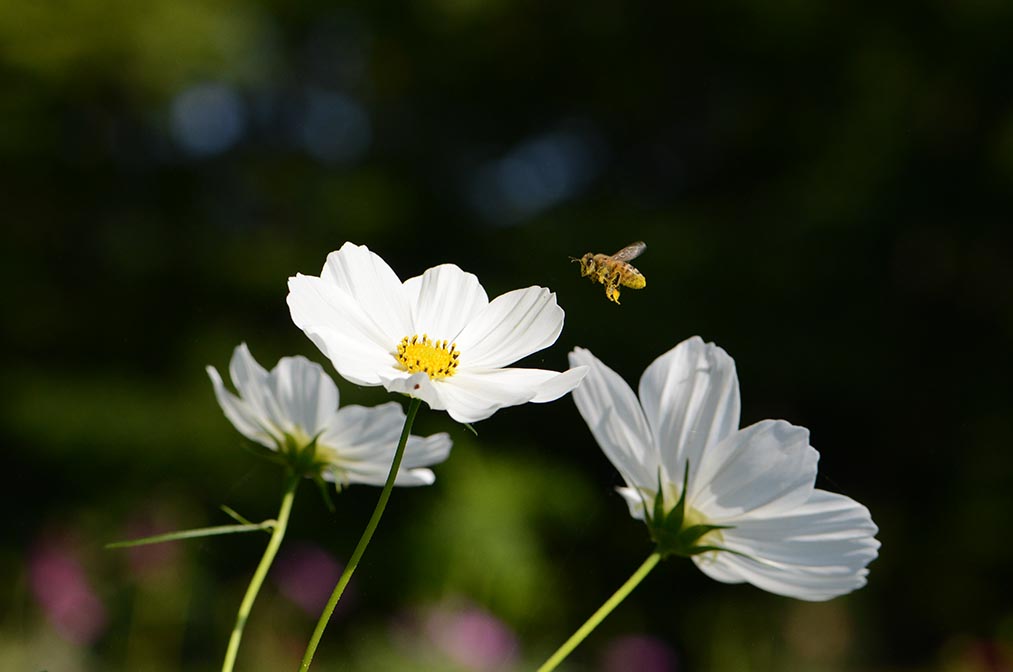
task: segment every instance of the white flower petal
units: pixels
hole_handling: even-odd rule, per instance
[[[867,573],[865,569],[853,574],[839,574],[821,575],[799,567],[769,564],[728,553],[702,554],[693,557],[694,562],[702,571],[713,579],[727,583],[748,582],[757,587],[775,594],[810,601],[825,601],[853,591],[865,585]]]
[[[534,372],[542,378],[537,393],[530,401],[537,403],[551,402],[570,392],[581,384],[590,368],[578,365],[562,372],[546,371],[535,369],[519,369],[524,371]],[[518,369],[504,369],[504,371],[514,371]]]
[[[394,370],[395,359],[393,353],[401,336],[393,340],[373,323],[349,294],[322,279],[300,274],[289,279],[288,303],[294,323],[301,328],[331,361],[338,373],[351,382],[362,385],[380,385],[379,370]]]
[[[880,544],[874,537],[878,530],[867,508],[847,496],[816,489],[806,503],[788,512],[763,518],[752,517],[737,521],[734,527],[725,533],[729,547],[756,555],[770,561],[817,566],[831,564],[834,559],[867,556],[866,564],[873,559]]]
[[[433,410],[446,410],[446,403],[440,392],[441,385],[434,382],[427,374],[422,372],[411,374],[405,371],[394,370],[381,375],[381,383],[387,391],[402,394],[422,400]]]
[[[423,400],[434,410],[445,410],[458,422],[469,423],[488,418],[501,408],[530,402],[543,403],[557,399],[579,385],[586,372],[582,367],[560,372],[537,369],[509,368],[484,370],[478,369],[458,370],[456,375],[443,379],[433,381],[424,373],[409,374],[402,372],[382,376],[382,383],[387,390]]]
[[[352,297],[360,308],[388,339],[395,344],[406,335],[410,335],[411,323],[411,309],[406,299],[401,281],[385,261],[366,247],[346,242],[340,249],[329,255],[320,276],[322,280],[332,284]]]
[[[577,348],[568,355],[571,366],[588,366],[589,370],[581,384],[573,391],[572,395],[578,409],[602,450],[630,487],[656,491],[661,465],[647,421],[631,388],[617,373],[605,365],[587,349]]]
[[[434,383],[433,386],[439,394],[440,402],[451,417],[458,422],[471,423],[488,418],[501,408],[522,404],[532,400],[539,391],[539,386],[546,381],[536,373],[529,378],[513,373],[523,369],[459,370],[454,376]]]
[[[743,429],[704,451],[695,476],[690,482],[687,503],[707,517],[711,523],[734,523],[742,515],[762,515],[789,510],[806,502],[813,492],[819,454],[808,444],[809,430],[779,420],[765,420]]]
[[[452,264],[444,264],[427,270],[420,276],[412,278],[405,282],[405,294],[410,297],[416,297],[413,306],[413,331],[403,335],[426,334],[435,341],[445,339],[454,341],[467,324],[489,304],[486,292],[475,275],[466,272]]]
[[[245,343],[241,343],[235,350],[230,361],[230,376],[240,396],[251,408],[265,429],[278,438],[285,432],[291,430],[277,401],[271,392],[270,375],[253,357]]]
[[[336,413],[327,432],[320,437],[320,445],[340,447],[339,459],[343,461],[370,462],[389,468],[407,416],[398,402],[388,402],[379,406],[371,407],[352,405],[344,407]],[[447,433],[438,433],[428,437],[410,436],[405,452],[404,467],[426,466],[442,462],[448,456],[452,444]]]
[[[225,388],[222,378],[216,369],[207,365],[206,370],[212,382],[216,398],[226,417],[239,432],[251,440],[272,449],[277,449],[277,441],[262,425],[257,418],[257,413],[245,402],[231,393]]]
[[[729,582],[747,581],[770,592],[806,600],[826,600],[852,591],[865,585],[868,565],[878,554],[879,543],[874,537],[877,529],[867,509],[848,497],[816,489],[807,502],[786,514],[762,519],[753,518],[742,521],[733,528],[722,532],[725,547],[751,557],[722,552],[693,557],[700,569],[717,580]]]
[[[425,468],[420,468],[410,469],[402,467],[395,478],[395,486],[406,487],[429,485],[435,482],[435,475],[432,470]],[[386,474],[384,474],[384,478],[381,482],[377,483],[371,480],[367,481],[365,475],[363,475],[363,484],[373,484],[382,486],[385,482]]]
[[[468,385],[479,384],[501,389],[506,396],[527,397],[526,402],[543,403],[553,401],[571,391],[580,384],[587,372],[587,367],[575,367],[562,372],[550,370],[507,367],[498,369],[469,369],[436,384],[441,385],[459,384],[460,380],[468,380]]]
[[[339,392],[332,379],[326,374],[321,366],[300,356],[282,358],[270,375],[273,392],[281,411],[288,420],[311,438],[324,429],[339,405]]]
[[[616,490],[623,498],[627,503],[631,517],[638,520],[645,520],[645,503],[644,499],[638,491],[633,488],[627,487],[617,487]]]
[[[410,436],[395,483],[398,486],[430,485],[436,480],[432,470],[420,467],[439,463],[445,460],[449,454],[452,443],[447,433],[440,433],[426,437]],[[375,454],[371,460],[343,463],[339,467],[343,472],[343,477],[347,482],[381,486],[386,483],[396,446],[396,441],[384,455],[384,459],[380,459],[380,453]]]
[[[413,468],[441,463],[449,456],[452,444],[449,434],[442,432],[425,437],[410,436],[406,447],[401,469]]]
[[[318,445],[336,448],[340,460],[359,461],[368,460],[375,457],[377,461],[384,462],[389,466],[404,423],[405,416],[401,407],[397,402],[389,402],[375,407],[366,407],[358,405],[345,406],[336,411],[329,420],[327,428],[318,439]]]
[[[664,446],[662,458],[670,475],[681,483],[686,461],[690,463],[690,479],[694,480],[704,450],[738,430],[740,411],[739,387],[734,361],[724,350],[713,344],[705,344],[701,338],[694,336],[656,359],[645,371],[639,385],[640,400],[658,446]]]
[[[729,584],[745,583],[746,581],[738,570],[736,565],[732,564],[731,554],[718,552],[701,554],[691,557],[699,569],[712,579]]]
[[[331,448],[337,452],[333,462],[348,482],[383,485],[389,472],[406,417],[401,405],[396,402],[389,402],[379,406],[370,408],[354,405],[344,407],[334,414],[328,429],[320,438],[319,445]],[[410,436],[395,485],[421,485],[433,482],[434,477],[429,470],[415,468],[443,462],[449,454],[452,443],[447,433],[439,433],[428,437]]]
[[[460,352],[459,369],[470,368],[494,368],[508,365],[555,342],[563,328],[564,312],[557,304],[556,295],[541,287],[530,287],[508,292],[494,299],[479,314],[474,317],[457,337],[457,342]]]
[[[364,465],[355,465],[347,469],[342,469],[342,481],[350,484],[354,483],[366,485],[384,486],[389,473],[390,464],[382,468],[368,464]],[[422,468],[408,469],[402,466],[395,479],[394,486],[416,486],[429,485],[435,482],[435,474],[429,469]],[[324,479],[332,482],[336,481],[334,473],[329,471],[324,473]]]

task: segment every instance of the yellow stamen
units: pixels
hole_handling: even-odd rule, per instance
[[[410,337],[404,337],[398,345],[395,357],[401,367],[411,373],[424,372],[432,379],[436,380],[455,375],[460,353],[456,348],[456,343],[450,343],[446,340],[433,341],[424,333],[420,338],[417,334]]]

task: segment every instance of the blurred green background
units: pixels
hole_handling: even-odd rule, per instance
[[[865,589],[829,603],[808,604],[709,580],[686,561],[666,561],[569,660],[566,670],[1001,671],[1013,666],[1013,433],[1009,353],[1013,338],[1013,76],[1013,4],[996,0],[907,2],[865,6],[768,0],[724,3],[559,3],[458,0],[352,4],[226,0],[0,0],[0,191],[2,195],[0,423],[4,466],[0,555],[0,669],[21,672],[219,670],[231,621],[267,536],[243,535],[123,551],[104,551],[102,543],[163,530],[227,523],[221,503],[257,520],[275,515],[282,483],[278,469],[249,455],[215,403],[203,366],[223,368],[241,340],[268,369],[285,354],[325,361],[287,316],[285,279],[296,272],[317,274],[327,253],[349,240],[371,246],[404,278],[449,261],[478,274],[490,295],[537,283],[555,290],[568,318],[558,343],[524,363],[561,369],[572,346],[585,345],[634,383],[650,360],[694,333],[719,343],[737,359],[745,424],[771,416],[807,426],[822,456],[819,486],[851,495],[871,508],[883,546]],[[651,550],[647,534],[612,489],[620,482],[567,399],[503,410],[470,433],[441,413],[421,412],[417,432],[450,431],[456,447],[431,488],[395,491],[382,526],[322,644],[314,670],[532,670],[630,574]],[[335,515],[304,485],[281,556],[251,615],[238,670],[295,670],[322,599],[364,526],[379,490],[356,485],[337,497]],[[567,259],[589,251],[609,253],[639,238],[649,244],[638,264],[649,284],[613,305]],[[380,403],[388,395],[339,381],[344,403]]]

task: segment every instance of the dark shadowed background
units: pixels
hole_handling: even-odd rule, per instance
[[[0,277],[3,281],[0,418],[5,484],[0,490],[0,669],[16,671],[217,670],[238,604],[267,536],[232,536],[125,551],[103,551],[104,542],[166,530],[227,523],[221,503],[257,520],[275,515],[282,484],[280,471],[248,453],[216,404],[203,366],[224,367],[241,340],[268,369],[283,355],[301,353],[332,368],[288,318],[286,279],[297,272],[318,274],[326,255],[347,240],[370,246],[405,279],[446,261],[478,274],[490,295],[537,283],[556,291],[567,321],[557,344],[524,364],[561,369],[572,346],[586,346],[633,383],[653,358],[696,333],[735,356],[742,385],[744,424],[773,416],[807,426],[822,456],[819,486],[855,497],[871,509],[883,544],[866,589],[828,603],[810,604],[709,580],[684,559],[665,562],[574,655],[565,669],[614,672],[909,670],[997,672],[1013,666],[1013,432],[1009,353],[1013,337],[1013,76],[1013,5],[997,0],[905,2],[879,7],[767,0],[703,7],[681,3],[557,3],[462,0],[350,4],[240,0],[67,0],[58,4],[0,0]],[[442,413],[420,412],[418,432],[450,431],[456,447],[431,488],[396,491],[381,528],[325,637],[314,670],[524,670],[544,660],[651,552],[648,536],[613,489],[620,479],[596,446],[568,397],[556,403],[507,408],[469,432]],[[358,485],[337,496],[333,515],[310,485],[300,489],[288,538],[251,616],[238,670],[295,670],[326,593],[365,524],[379,490]],[[649,247],[637,264],[649,282],[611,305],[567,257],[614,250],[641,238]],[[339,381],[343,403],[380,403],[389,395]]]

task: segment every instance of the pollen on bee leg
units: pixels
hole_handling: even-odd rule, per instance
[[[410,337],[405,336],[398,345],[394,354],[400,368],[411,373],[423,372],[427,374],[430,379],[440,379],[455,375],[460,353],[456,348],[456,343],[449,343],[447,339],[432,341],[426,333],[420,337],[416,334]]]

